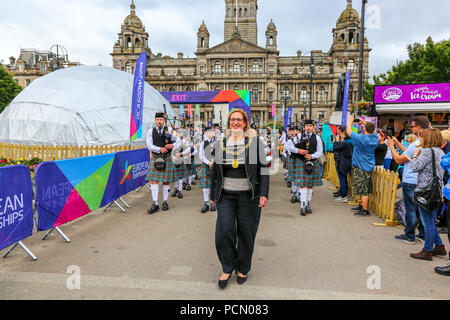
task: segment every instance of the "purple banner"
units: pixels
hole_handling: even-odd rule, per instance
[[[147,56],[146,52],[142,52],[137,61],[135,73],[134,78],[132,100],[131,116],[130,129],[130,142],[133,142],[134,140],[142,138],[142,113],[144,102],[144,92],[145,80],[146,66]]]
[[[225,103],[229,104],[230,111],[235,108],[243,109],[246,112],[249,119],[251,118],[250,103],[250,91],[244,90],[225,90],[221,91],[185,91],[177,92],[173,91],[159,93],[172,104],[216,104]]]
[[[434,84],[421,84],[409,85],[387,86],[375,86],[374,103],[379,104],[413,103],[427,103],[450,102],[450,83],[436,83]]]
[[[0,168],[0,250],[10,245],[28,237],[32,235],[33,223],[32,186],[30,173],[29,169],[21,164],[14,166],[9,166]]]
[[[351,73],[349,72],[347,72],[346,80],[345,84],[344,101],[343,100],[342,117],[341,124],[347,127],[347,123],[348,107],[349,91],[350,81],[350,77]]]

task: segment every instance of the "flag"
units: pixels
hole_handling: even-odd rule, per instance
[[[201,105],[197,104],[195,106],[195,113],[197,117],[200,117],[200,106]]]
[[[320,128],[320,121],[321,117],[319,117],[316,129],[317,133],[318,132]]]
[[[293,110],[293,106],[291,106],[286,113],[284,123],[284,127],[285,131],[286,129],[289,125],[291,125]]]
[[[147,56],[146,52],[142,52],[137,60],[134,77],[132,99],[131,110],[130,133],[130,145],[134,140],[142,138],[142,119],[144,103],[145,80]]]
[[[184,117],[184,105],[182,104],[180,104],[180,108],[179,113],[180,113],[180,117]]]
[[[350,80],[350,72],[347,72],[347,74],[345,86],[344,98],[342,112],[342,123],[340,123],[346,127],[347,127],[347,123],[348,105],[349,92]]]
[[[274,123],[273,126],[274,131],[276,129],[277,117],[276,115],[275,117]]]
[[[285,116],[285,107],[283,104],[282,109],[282,118],[286,117]]]
[[[276,109],[274,104],[272,104],[272,118],[275,118],[276,114]]]
[[[192,112],[191,108],[191,104],[188,104],[187,107],[187,113],[189,117],[190,119],[191,117],[191,110]]]

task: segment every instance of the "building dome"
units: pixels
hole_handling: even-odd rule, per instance
[[[359,24],[360,22],[360,18],[358,13],[352,6],[352,0],[347,0],[347,7],[341,14],[338,20],[338,24],[345,24],[354,23]]]
[[[267,27],[267,31],[276,31],[276,27],[272,19],[271,20]]]
[[[53,72],[34,81],[20,93],[0,115],[0,142],[33,145],[87,145],[91,146],[104,145],[125,145],[129,142],[132,94],[134,77],[129,73],[108,67],[92,66],[82,66],[63,69]],[[144,144],[147,131],[154,126],[154,117],[156,112],[162,112],[165,103],[169,118],[173,119],[176,115],[168,101],[155,89],[146,82],[144,92],[143,123],[143,137],[137,141]]]
[[[206,25],[204,21],[202,21],[202,23],[198,30],[199,33],[208,33],[208,30]]]
[[[131,28],[129,27],[142,28],[143,26],[143,24],[140,18],[136,15],[135,10],[135,5],[133,0],[130,6],[130,14],[126,17],[124,21],[123,26],[126,27]]]

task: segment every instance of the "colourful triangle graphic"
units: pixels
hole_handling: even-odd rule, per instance
[[[53,228],[74,220],[85,215],[91,211],[86,203],[75,189],[73,189],[67,200],[56,221]]]
[[[111,170],[113,164],[114,158],[112,159],[77,185],[76,184],[75,188],[78,192],[92,211],[99,209],[106,188]]]
[[[237,100],[241,97],[236,93],[238,92],[231,90],[223,90],[225,91],[221,91],[211,102],[232,102]]]
[[[245,90],[237,90],[235,91],[244,102],[248,105],[250,104],[250,95],[249,91]]]
[[[67,160],[55,161],[56,164],[61,171],[74,187],[80,183],[102,167],[107,163],[111,161],[115,156],[115,154],[108,154],[106,155],[96,156],[83,158],[82,160],[74,162],[75,161]]]

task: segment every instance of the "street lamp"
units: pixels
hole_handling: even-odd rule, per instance
[[[284,89],[283,94],[282,92],[281,99],[283,100],[284,104],[283,104],[285,108],[285,112],[286,112],[287,106],[287,100],[288,102],[291,98],[289,91],[289,87],[287,86],[285,86]],[[284,120],[283,118],[283,122],[284,124]]]
[[[363,61],[364,55],[364,50],[365,28],[365,7],[368,2],[368,0],[362,0],[362,8],[361,12],[362,12],[361,20],[360,43],[360,47],[359,68],[359,84],[358,97],[358,101],[362,101],[363,91],[363,69],[364,59]]]

